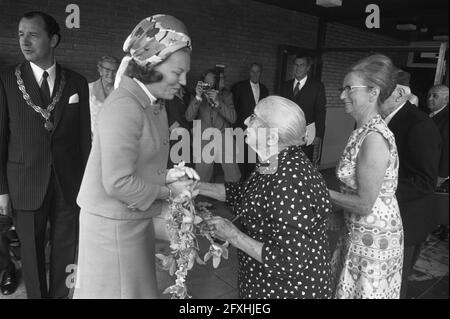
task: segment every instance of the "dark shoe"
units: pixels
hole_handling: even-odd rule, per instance
[[[0,286],[0,292],[4,295],[10,295],[14,293],[16,291],[17,287],[17,283],[16,270],[14,264],[10,264],[6,269],[3,274],[2,281],[1,279]]]

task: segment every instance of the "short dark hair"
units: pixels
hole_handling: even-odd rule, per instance
[[[55,47],[57,47],[61,40],[60,28],[59,25],[53,17],[46,13],[39,11],[31,11],[26,13],[19,19],[22,20],[23,18],[30,19],[37,17],[41,17],[43,19],[44,23],[44,28],[50,39],[54,35],[58,35],[58,41]]]
[[[254,62],[250,64],[250,69],[254,66],[258,66],[262,72],[263,66],[262,64],[257,62]]]
[[[308,65],[312,65],[313,61],[313,57],[310,54],[306,53],[297,53],[294,58],[293,62],[296,63],[294,62],[298,59],[305,59]]]
[[[162,81],[163,77],[163,74],[155,70],[154,66],[142,66],[138,64],[132,59],[131,59],[126,69],[125,74],[131,78],[135,78],[141,82],[145,85]]]
[[[144,67],[135,62],[134,59],[131,59],[124,73],[126,75],[131,78],[135,78],[144,84],[149,84],[158,82],[162,81],[164,77],[161,72],[155,70],[155,67],[163,63],[174,53],[180,51],[190,52],[190,48],[184,47],[166,56],[165,60],[164,60],[159,63],[152,65],[148,63]]]
[[[209,74],[213,74],[215,77],[215,81],[217,81],[218,77],[220,77],[219,73],[218,75],[216,69],[211,69],[213,68],[209,69],[208,69],[204,71],[201,75],[201,81],[204,81],[207,75]]]

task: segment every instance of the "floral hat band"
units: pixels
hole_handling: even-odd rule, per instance
[[[117,73],[115,87],[117,87],[121,77],[125,71],[130,60],[134,60],[138,64],[142,66],[153,65],[160,63],[173,53],[185,47],[192,50],[191,41],[185,26],[180,20],[172,16],[159,14],[160,15],[154,15],[143,20],[138,24],[124,42],[123,51],[128,54],[123,58]]]

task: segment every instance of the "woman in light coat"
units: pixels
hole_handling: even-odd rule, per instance
[[[187,168],[166,170],[169,151],[169,134],[166,110],[161,100],[172,99],[180,86],[186,84],[186,75],[190,67],[190,39],[182,22],[171,16],[155,15],[140,22],[124,43],[124,50],[127,54],[118,70],[115,89],[106,100],[98,118],[92,149],[77,201],[81,208],[80,223],[78,270],[74,298],[158,298],[155,265],[155,236],[154,219],[161,214],[165,201],[171,194],[175,196],[190,186],[192,180],[179,181],[185,174],[192,178],[196,173]]]

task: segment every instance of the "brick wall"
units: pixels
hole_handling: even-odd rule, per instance
[[[196,0],[83,0],[71,1],[49,0],[0,0],[0,64],[7,65],[22,61],[22,56],[17,43],[17,20],[24,12],[32,10],[41,10],[49,13],[55,17],[62,28],[62,40],[56,52],[58,61],[84,75],[91,81],[97,77],[96,62],[102,55],[110,54],[122,57],[121,48],[124,40],[135,25],[143,18],[156,13],[167,13],[180,18],[187,26],[191,35],[194,49],[189,77],[190,84],[196,81],[203,70],[221,64],[226,66],[227,85],[246,77],[248,65],[255,60],[264,64],[263,81],[273,93],[277,78],[278,54],[278,45],[289,45],[310,48],[314,48],[316,44],[316,32],[318,20],[316,17],[248,0],[214,0],[210,1]],[[327,29],[326,46],[358,46],[368,43],[375,45],[400,45],[400,41],[338,24],[330,24]],[[345,69],[356,59],[364,55],[355,53],[328,53],[324,57],[323,80],[327,88],[330,108],[339,106],[334,93]],[[71,3],[76,3],[80,7],[81,29],[66,29],[65,22],[67,15],[64,8]]]
[[[31,10],[42,10],[54,16],[62,28],[62,40],[56,52],[58,61],[84,75],[91,81],[97,77],[96,62],[102,55],[110,54],[122,57],[121,49],[125,39],[137,23],[142,19],[155,13],[166,13],[176,16],[186,24],[191,35],[193,44],[191,71],[188,78],[192,84],[205,69],[213,67],[217,64],[225,65],[228,85],[247,76],[249,63],[258,61],[264,64],[263,81],[271,91],[275,86],[277,67],[277,52],[279,44],[298,45],[313,48],[316,44],[316,29],[318,18],[311,16],[248,0],[134,0],[77,0],[73,1],[47,0],[0,0],[0,63],[11,64],[23,60],[17,42],[17,20],[25,12]],[[79,6],[81,14],[81,28],[69,30],[65,26],[65,7],[71,3],[75,3]]]
[[[329,52],[322,55],[323,62],[322,79],[327,89],[327,107],[342,107],[342,103],[339,99],[339,88],[341,88],[344,77],[349,67],[360,59],[371,54],[370,52]],[[399,40],[378,35],[372,32],[359,29],[335,23],[331,23],[327,25],[327,31],[325,45],[327,47],[345,47],[384,46],[392,46],[407,45],[407,43]],[[407,56],[405,53],[393,52],[386,52],[376,52],[388,55],[393,60],[395,64],[400,66],[406,63]]]
[[[62,41],[56,51],[58,62],[81,73],[90,81],[97,78],[96,63],[101,56],[108,54],[122,57],[122,44],[135,25],[143,18],[158,13],[164,13],[176,16],[186,24],[192,37],[193,49],[191,68],[188,78],[188,86],[192,87],[204,70],[219,64],[225,65],[228,85],[247,77],[248,65],[255,61],[263,63],[264,69],[262,80],[273,94],[276,87],[279,45],[286,45],[309,48],[315,48],[318,18],[316,17],[248,0],[78,0],[74,1],[48,0],[0,0],[0,66],[16,63],[23,60],[17,41],[17,25],[19,17],[26,11],[39,10],[47,12],[55,17],[62,28]],[[334,165],[344,146],[349,133],[352,128],[352,120],[344,114],[338,92],[347,68],[358,59],[369,54],[358,52],[334,52],[324,54],[322,79],[326,87],[329,111],[327,117],[327,127],[322,164],[326,166]],[[372,32],[337,24],[327,25],[326,46],[333,47],[404,45],[401,41],[378,35]],[[79,6],[81,15],[81,29],[70,29],[65,28],[66,6],[71,3],[75,3]],[[405,54],[388,53],[401,66]]]

